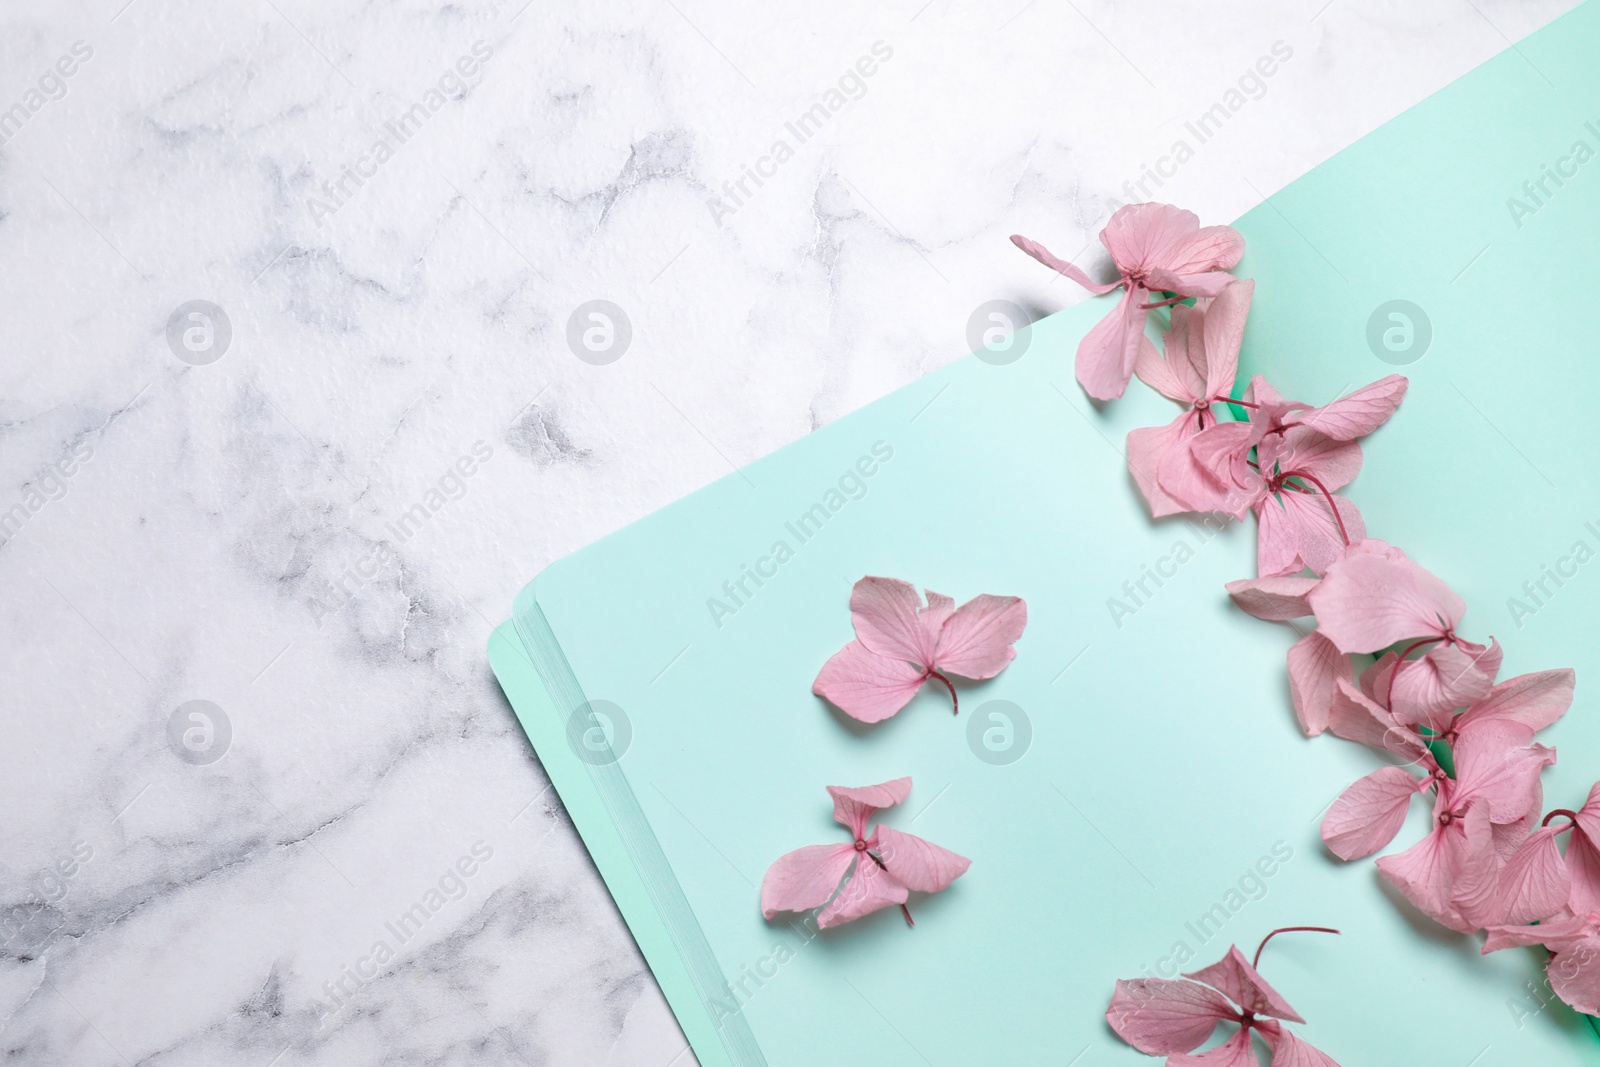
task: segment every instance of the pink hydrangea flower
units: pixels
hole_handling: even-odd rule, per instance
[[[1399,654],[1387,683],[1387,705],[1402,722],[1427,722],[1484,697],[1492,686],[1503,655],[1497,644],[1488,646],[1462,639],[1456,631],[1466,610],[1464,601],[1446,585],[1399,550],[1377,541],[1345,554],[1330,565],[1322,582],[1306,594],[1321,632],[1341,653],[1371,653],[1402,642],[1410,642]],[[1409,659],[1410,652],[1430,648],[1421,658]]]
[[[782,911],[801,912],[821,907],[817,921],[819,929],[837,926],[891,905],[900,905],[908,923],[912,922],[906,903],[909,891],[931,893],[941,891],[970,867],[969,859],[917,837],[879,824],[868,834],[867,823],[878,810],[903,803],[911,788],[913,779],[905,777],[874,785],[855,788],[829,786],[826,791],[834,798],[834,819],[851,831],[852,843],[807,846],[783,855],[768,868],[761,889],[762,912],[769,921]]]
[[[1170,329],[1160,356],[1153,346],[1142,348],[1134,368],[1140,379],[1165,396],[1185,406],[1186,410],[1166,426],[1135,429],[1127,435],[1128,467],[1156,518],[1189,510],[1186,505],[1166,492],[1159,483],[1159,470],[1167,455],[1203,430],[1218,423],[1212,405],[1227,401],[1233,386],[1246,318],[1254,290],[1254,281],[1239,281],[1228,285],[1217,298],[1198,301],[1193,308],[1179,305],[1172,308]]]
[[[1532,731],[1515,722],[1489,721],[1463,732],[1454,746],[1455,777],[1444,776],[1436,767],[1432,775],[1435,797],[1432,829],[1426,837],[1401,853],[1380,857],[1377,864],[1382,875],[1425,914],[1451,929],[1469,933],[1495,922],[1502,859],[1523,840],[1541,804],[1540,771],[1556,761],[1555,750],[1532,742]]]
[[[855,583],[850,602],[856,637],[826,662],[813,684],[813,692],[862,722],[880,722],[902,709],[931,677],[945,685],[958,712],[959,699],[948,675],[977,680],[993,678],[1015,658],[1014,643],[1020,638],[1027,621],[1026,603],[1018,597],[981,595],[956,608],[953,599],[928,591],[926,607],[908,582],[869,576]]]
[[[1278,933],[1296,931],[1339,932],[1325,927],[1290,927],[1271,931],[1256,950],[1254,961],[1247,961],[1235,945],[1216,963],[1177,980],[1146,978],[1117,981],[1106,1017],[1115,1032],[1137,1050],[1151,1056],[1166,1056],[1167,1067],[1258,1067],[1252,1035],[1259,1035],[1269,1048],[1273,1067],[1339,1067],[1333,1059],[1300,1039],[1282,1024],[1306,1022],[1257,971],[1262,949]],[[1237,1024],[1238,1028],[1220,1045],[1199,1055],[1191,1054],[1209,1039],[1219,1024]]]
[[[1500,902],[1505,924],[1491,925],[1482,952],[1487,953],[1517,946],[1542,945],[1552,953],[1546,967],[1551,987],[1564,1002],[1585,1014],[1600,1015],[1600,785],[1594,785],[1584,806],[1578,811],[1559,810],[1551,812],[1506,865],[1501,877]],[[1558,836],[1571,832],[1564,857],[1559,849]],[[1555,818],[1566,818],[1565,825],[1550,825]]]
[[[1254,401],[1256,406],[1249,411],[1252,445],[1268,436],[1298,427],[1306,427],[1331,440],[1345,442],[1358,440],[1373,433],[1391,417],[1404,399],[1409,383],[1403,375],[1392,374],[1319,407],[1286,399],[1257,375]]]
[[[1260,375],[1253,378],[1243,398],[1232,402],[1248,410],[1248,421],[1218,423],[1166,452],[1157,471],[1161,490],[1191,510],[1222,512],[1240,518],[1253,511],[1258,519],[1258,573],[1262,578],[1297,574],[1308,568],[1319,576],[1342,551],[1366,536],[1363,519],[1353,503],[1334,493],[1355,478],[1364,458],[1356,438],[1372,431],[1391,414],[1405,393],[1406,379],[1395,374],[1319,409],[1285,400]]]
[[[1187,297],[1216,297],[1233,278],[1228,272],[1239,262],[1245,248],[1242,236],[1229,226],[1202,227],[1193,213],[1160,203],[1139,203],[1117,209],[1099,236],[1119,271],[1119,280],[1102,285],[1093,281],[1081,269],[1057,257],[1032,240],[1014,234],[1010,240],[1030,256],[1098,295],[1122,288],[1125,294],[1115,310],[1085,335],[1076,354],[1077,379],[1090,396],[1104,401],[1122,396],[1142,350],[1151,346],[1144,333],[1149,309]],[[1165,291],[1175,295],[1167,300],[1152,300],[1152,293]]]
[[[1322,624],[1290,648],[1288,663],[1294,708],[1308,737],[1325,729],[1338,680],[1353,680],[1350,652],[1379,650],[1356,647],[1369,644],[1374,633],[1352,631],[1346,622],[1370,619],[1366,604],[1351,600],[1393,568],[1401,568],[1409,581],[1432,590],[1439,604],[1433,613],[1459,619],[1465,605],[1446,586],[1384,541],[1368,538],[1341,550],[1327,573],[1334,576],[1333,593],[1317,592],[1327,580],[1296,575],[1228,582],[1227,589],[1237,605],[1256,617],[1278,622],[1316,615],[1316,603],[1324,604],[1324,615],[1335,620],[1332,630]],[[1401,652],[1386,652],[1363,684],[1370,695],[1404,722],[1428,725],[1442,733],[1450,727],[1455,711],[1484,696],[1495,682],[1503,652],[1494,642],[1487,646],[1456,637],[1418,639]],[[1441,642],[1446,643],[1417,658],[1410,653]],[[1357,561],[1356,557],[1375,557],[1377,564]]]
[[[1382,703],[1381,689],[1387,666],[1381,662],[1362,676],[1360,689],[1347,680],[1338,682],[1328,721],[1332,733],[1385,752],[1424,772],[1420,780],[1406,767],[1386,767],[1366,776],[1345,790],[1330,808],[1322,823],[1322,837],[1332,853],[1347,860],[1368,856],[1389,844],[1401,829],[1412,797],[1430,789],[1453,789],[1453,782],[1428,745],[1458,746],[1462,740],[1492,724],[1510,725],[1521,742],[1531,742],[1534,732],[1555,722],[1566,710],[1572,700],[1573,674],[1570,670],[1538,672],[1500,683],[1481,701],[1425,735],[1414,726],[1397,721]],[[1525,802],[1528,812],[1538,807],[1536,771]],[[1514,760],[1525,756],[1515,745],[1508,752]],[[1514,826],[1518,820],[1502,820]]]

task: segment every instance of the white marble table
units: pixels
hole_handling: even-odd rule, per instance
[[[1222,222],[1563,11],[1573,0],[1254,0],[1250,3],[908,0],[873,12],[838,0],[749,6],[694,0],[604,4],[139,0],[10,0],[0,14],[0,641],[6,771],[0,785],[0,1059],[27,1065],[691,1064],[692,1056],[486,667],[484,641],[522,583],[554,559],[964,353],[972,311],[996,297],[1051,311],[1082,297],[1008,245],[1017,230],[1067,253],[1088,245],[1116,199],[1169,198]],[[623,309],[632,339],[593,334],[586,362],[567,343],[574,309],[601,298]]]

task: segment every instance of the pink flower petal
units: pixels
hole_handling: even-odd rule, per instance
[[[1460,716],[1459,726],[1463,728],[1474,721],[1503,720],[1517,722],[1535,731],[1542,730],[1556,721],[1569,709],[1573,696],[1576,675],[1570,668],[1525,674],[1494,686],[1484,698],[1476,703]],[[1600,819],[1596,828],[1600,831]]]
[[[1190,510],[1219,512],[1242,518],[1264,491],[1257,476],[1255,490],[1245,491],[1234,481],[1235,460],[1249,448],[1249,424],[1228,422],[1215,424],[1175,444],[1161,461],[1158,470],[1159,484],[1163,490]]]
[[[1233,268],[1244,253],[1244,238],[1229,226],[1200,227],[1198,217],[1189,211],[1158,203],[1138,203],[1119,208],[1102,232],[1100,239],[1123,271],[1161,269],[1181,274]]]
[[[1124,293],[1117,307],[1084,335],[1077,350],[1076,371],[1078,381],[1091,397],[1101,400],[1116,399],[1123,394],[1143,347],[1154,347],[1144,333],[1148,313],[1139,307],[1139,303],[1150,299],[1148,293],[1138,288]]]
[[[1229,287],[1239,282],[1232,273],[1220,270],[1193,273],[1176,273],[1177,289],[1172,291],[1195,297],[1216,299],[1225,293]]]
[[[1335,440],[1349,441],[1368,435],[1386,422],[1404,398],[1409,382],[1403,375],[1392,374],[1331,403],[1306,413],[1296,420]]]
[[[1230,946],[1229,952],[1217,963],[1183,976],[1211,986],[1229,997],[1242,1008],[1258,1015],[1266,1015],[1301,1024],[1305,1021],[1262,977],[1235,946]]]
[[[827,791],[835,803],[833,816],[836,822],[847,827],[856,839],[864,839],[867,820],[878,810],[903,803],[913,785],[911,777],[902,777],[875,785],[856,787],[827,786]]]
[[[1565,858],[1572,880],[1571,907],[1583,915],[1600,913],[1600,783],[1595,783],[1584,805],[1577,813],[1577,825],[1569,840]]]
[[[1102,294],[1118,287],[1121,282],[1114,282],[1103,285],[1095,282],[1082,270],[1069,262],[1055,256],[1038,243],[1019,235],[1012,235],[1010,239],[1014,245],[1044,265],[1064,275],[1095,294]]]
[[[1600,849],[1600,782],[1597,782],[1591,789],[1584,805],[1577,813],[1579,829],[1597,849]]]
[[[1159,354],[1154,346],[1141,350],[1134,371],[1143,382],[1170,399],[1188,407],[1217,395],[1206,391],[1206,356],[1201,331],[1204,318],[1204,312],[1182,305],[1172,307],[1169,329],[1166,335],[1163,349]]]
[[[1255,286],[1254,280],[1230,282],[1207,307],[1204,314],[1203,331],[1205,358],[1204,400],[1226,395],[1232,389],[1237,373],[1238,357]]]
[[[1205,440],[1196,442],[1192,450],[1197,462],[1203,464],[1219,483],[1233,489],[1265,493],[1265,482],[1250,456],[1250,450],[1259,447],[1252,423],[1220,422],[1214,426],[1208,427]]]
[[[1161,488],[1159,470],[1167,455],[1198,431],[1197,417],[1193,411],[1186,411],[1164,426],[1133,429],[1127,436],[1126,448],[1129,471],[1144,497],[1153,517],[1158,518],[1191,510],[1188,506]]]
[[[1366,436],[1382,426],[1393,414],[1405,396],[1409,383],[1403,375],[1392,374],[1321,407],[1311,409],[1296,415],[1295,421],[1333,440],[1350,441]]]
[[[1547,965],[1547,973],[1551,987],[1563,1001],[1578,1011],[1590,1015],[1600,1015],[1600,937],[1589,937],[1578,941],[1557,954]]]
[[[1342,530],[1326,498],[1319,494],[1288,492],[1281,495],[1285,513],[1295,531],[1297,559],[1316,574],[1324,574],[1332,563],[1341,557],[1348,544],[1365,538],[1364,520],[1355,505],[1346,498],[1338,495],[1332,497],[1343,525]]]
[[[1327,728],[1337,682],[1341,680],[1350,681],[1353,677],[1353,669],[1348,659],[1319,631],[1314,631],[1290,647],[1287,658],[1292,701],[1302,729],[1309,736],[1317,736]]]
[[[1454,645],[1468,654],[1478,668],[1490,680],[1491,688],[1502,664],[1504,656],[1504,650],[1492,636],[1487,646],[1462,639],[1458,637]]]
[[[1397,720],[1408,723],[1425,722],[1431,725],[1447,723],[1454,710],[1487,697],[1493,682],[1480,663],[1483,656],[1475,656],[1454,645],[1440,645],[1429,649],[1426,655],[1400,663],[1391,679],[1390,704]]]
[[[1343,860],[1351,860],[1373,854],[1390,843],[1403,825],[1412,799],[1418,793],[1418,781],[1409,773],[1400,767],[1386,767],[1367,775],[1347,788],[1327,811],[1321,826],[1322,838],[1332,852]]]
[[[874,723],[890,717],[910,702],[925,680],[923,672],[901,658],[881,656],[871,651],[858,639],[848,644],[825,663],[813,685],[813,692],[860,721]]]
[[[1410,764],[1424,764],[1424,770],[1431,770],[1434,764],[1428,749],[1415,731],[1396,722],[1389,712],[1360,691],[1347,679],[1341,678],[1336,681],[1328,718],[1328,730],[1339,737],[1367,745],[1379,751],[1391,754]]]
[[[1567,905],[1572,887],[1572,879],[1557,842],[1556,834],[1565,828],[1558,825],[1535,830],[1500,873],[1500,900],[1496,925],[1508,924],[1517,925],[1538,922],[1554,917]]]
[[[1487,936],[1481,953],[1485,955],[1503,949],[1543,944],[1555,951],[1560,951],[1559,946],[1567,946],[1584,937],[1586,924],[1580,919],[1570,914],[1564,915],[1536,925],[1512,926],[1492,926],[1487,929]]]
[[[1492,885],[1493,848],[1485,808],[1476,805],[1461,822],[1462,828],[1436,828],[1415,845],[1401,853],[1381,857],[1376,861],[1381,874],[1422,912],[1441,924],[1463,933],[1472,933],[1477,927],[1465,919],[1452,897],[1458,878],[1469,860],[1474,870],[1480,872],[1485,862],[1491,866],[1489,879]],[[1469,878],[1466,885],[1471,888],[1475,879]]]
[[[1569,840],[1565,858],[1571,882],[1570,903],[1572,909],[1586,915],[1600,913],[1600,850],[1582,830],[1578,829]]]
[[[894,579],[868,576],[858,580],[853,588],[850,604],[857,639],[869,650],[881,656],[896,658],[925,666],[929,664],[933,648],[918,618],[922,605],[915,588],[906,582]]]
[[[1449,892],[1450,903],[1459,913],[1463,923],[1462,930],[1468,932],[1482,928],[1498,920],[1500,857],[1496,849],[1488,813],[1482,803],[1470,804],[1459,822],[1464,832],[1446,834],[1446,847],[1451,869]]]
[[[762,912],[769,921],[780,911],[803,912],[822,905],[833,895],[857,853],[852,844],[806,846],[783,855],[767,869],[761,889]]]
[[[1414,582],[1417,590],[1427,603],[1435,618],[1444,620],[1444,630],[1453,630],[1459,625],[1466,611],[1465,601],[1439,578],[1410,560],[1399,549],[1390,549],[1392,553],[1398,556]],[[1383,553],[1384,558],[1390,558],[1388,553]]]
[[[1210,988],[1190,981],[1141,978],[1117,981],[1106,1017],[1113,1030],[1138,1051],[1155,1056],[1187,1053],[1207,1040],[1220,1021],[1236,1018],[1237,1012],[1221,994]]]
[[[1125,205],[1114,212],[1101,232],[1100,239],[1119,268],[1125,272],[1170,265],[1172,249],[1180,245],[1193,233],[1199,231],[1199,217],[1193,213],[1170,205],[1151,202]]]
[[[1027,621],[1027,604],[1019,597],[982,594],[968,601],[946,619],[939,634],[931,663],[934,668],[972,679],[993,678],[1015,658],[1015,650],[1011,646],[1021,637]]]
[[[1258,618],[1269,621],[1287,621],[1311,615],[1312,611],[1306,595],[1320,580],[1313,577],[1280,576],[1229,582],[1226,587],[1233,600],[1241,609]]]
[[[1408,560],[1395,560],[1379,554],[1352,553],[1330,565],[1323,581],[1308,596],[1322,630],[1344,653],[1374,652],[1403,640],[1442,635],[1447,627],[1452,629],[1466,609],[1458,596],[1446,601],[1436,595],[1425,593],[1418,572],[1427,573]]]
[[[1497,868],[1503,870],[1504,864],[1510,860],[1524,843],[1534,828],[1534,819],[1531,815],[1508,823],[1496,823],[1491,821],[1491,833]]]
[[[923,647],[931,652],[937,648],[939,635],[945,623],[955,611],[955,603],[952,598],[929,590],[923,590],[928,605],[918,612],[918,623],[921,633]]]
[[[1258,524],[1257,535],[1258,576],[1263,578],[1293,575],[1305,567],[1300,554],[1300,533],[1298,524],[1286,509],[1287,502],[1277,496],[1269,495],[1260,500],[1255,510]]]
[[[1216,298],[1236,281],[1231,274],[1223,271],[1207,271],[1183,273],[1154,267],[1147,274],[1146,283],[1149,289],[1177,293],[1187,297]]]
[[[1458,799],[1480,801],[1488,807],[1490,819],[1496,823],[1512,823],[1528,817],[1538,802],[1537,784],[1542,768],[1556,762],[1555,750],[1531,743],[1532,732],[1525,727],[1515,723],[1489,721],[1477,724],[1461,733],[1453,747]]]
[[[908,896],[907,889],[884,871],[865,854],[860,854],[850,878],[839,892],[817,917],[818,928],[824,929],[843,924],[886,907],[905,903]]]
[[[1304,426],[1298,426],[1285,431],[1283,435],[1283,451],[1279,458],[1280,469],[1286,473],[1298,472],[1313,477],[1328,491],[1335,492],[1353,480],[1362,468],[1363,454],[1360,445],[1353,441],[1337,441]]]
[[[1185,277],[1175,272],[1157,267],[1147,270],[1144,284],[1152,294],[1163,291],[1175,293],[1183,293],[1188,296],[1196,296],[1211,297],[1220,291],[1220,285],[1205,287],[1214,290],[1201,293],[1191,292],[1185,288]]]
[[[1274,409],[1286,406],[1285,398],[1260,374],[1252,376],[1244,398],[1264,408]],[[1290,405],[1299,410],[1310,410],[1308,405]]]
[[[1242,336],[1242,306],[1248,308],[1248,292],[1235,292],[1241,286],[1253,291],[1253,282],[1234,282],[1229,274],[1216,274],[1224,291],[1217,299],[1200,301],[1193,307],[1173,306],[1162,353],[1158,357],[1153,347],[1142,349],[1134,368],[1140,379],[1164,395],[1190,408],[1226,397],[1236,374],[1239,344]],[[1152,274],[1147,283],[1157,289],[1188,286],[1189,279]]]
[[[1258,1067],[1259,1062],[1252,1043],[1250,1030],[1242,1028],[1225,1042],[1206,1052],[1196,1055],[1173,1055],[1167,1061],[1167,1067]]]
[[[1360,677],[1361,690],[1372,700],[1386,707],[1389,703],[1389,689],[1393,674],[1399,663],[1398,652],[1390,651],[1378,658]]]
[[[933,844],[919,837],[880,825],[876,830],[879,844],[877,851],[884,866],[893,877],[911,890],[929,893],[941,891],[969,868],[970,860],[952,851]]]
[[[1333,1059],[1313,1046],[1295,1037],[1288,1029],[1284,1029],[1275,1044],[1271,1061],[1271,1067],[1340,1067]]]

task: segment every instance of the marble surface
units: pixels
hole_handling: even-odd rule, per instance
[[[1573,0],[1252,0],[1236,3],[1017,0],[737,5],[698,0],[607,3],[62,0],[0,9],[0,573],[5,772],[0,783],[0,1059],[30,1065],[692,1064],[693,1058],[486,666],[484,642],[520,585],[548,563],[966,352],[969,317],[993,298],[1048,312],[1082,298],[1005,241],[1018,230],[1080,257],[1117,199],[1169,198],[1222,222],[1571,6]],[[623,310],[630,341],[581,316],[569,346],[573,311],[600,298]],[[1202,144],[1186,124],[1236,100]],[[1279,46],[1271,77],[1252,73]]]

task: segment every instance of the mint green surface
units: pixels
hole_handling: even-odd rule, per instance
[[[565,749],[564,717],[556,712],[548,692],[516,634],[513,622],[500,625],[489,638],[490,663],[574,824],[579,827],[589,851],[642,951],[646,954],[656,980],[675,1011],[683,1031],[696,1048],[705,1051],[698,1057],[704,1067],[727,1064],[715,1019],[701,1011],[689,974],[654,906],[638,868],[619,835],[588,775],[589,768]]]
[[[1294,634],[1233,610],[1222,583],[1255,573],[1252,525],[1213,535],[1183,521],[1149,522],[1128,478],[1119,446],[1129,428],[1170,420],[1173,407],[1139,386],[1102,414],[1090,408],[1071,377],[1076,341],[1111,305],[1102,299],[1035,323],[1023,358],[1005,367],[966,358],[554,565],[528,587],[490,646],[495,670],[703,1064],[1149,1064],[1110,1033],[1102,1018],[1114,978],[1194,969],[1280,925],[1337,925],[1344,936],[1287,935],[1266,950],[1263,973],[1311,1022],[1299,1032],[1343,1063],[1576,1064],[1600,1062],[1600,1048],[1580,1017],[1527,991],[1542,975],[1535,951],[1478,956],[1476,941],[1431,926],[1381,883],[1371,862],[1340,864],[1321,851],[1317,822],[1338,791],[1378,763],[1357,745],[1300,736],[1290,713],[1281,657]],[[1242,272],[1259,281],[1246,361],[1313,402],[1389,372],[1365,346],[1366,317],[1379,302],[1401,296],[1427,308],[1436,334],[1399,416],[1367,444],[1368,469],[1351,489],[1374,532],[1404,546],[1468,597],[1468,630],[1507,642],[1507,672],[1577,664],[1579,702],[1551,734],[1562,760],[1547,776],[1552,804],[1576,805],[1600,769],[1598,708],[1586,688],[1600,560],[1578,574],[1518,630],[1503,602],[1582,537],[1600,549],[1593,399],[1598,395],[1588,303],[1600,206],[1600,159],[1516,231],[1503,201],[1584,132],[1580,100],[1599,101],[1600,6],[1589,4],[1318,169],[1240,223],[1251,243]],[[849,638],[849,585],[865,573],[905,577],[962,601],[980,592],[1024,595],[1032,617],[1013,666],[992,682],[961,686],[962,714],[934,687],[880,727],[854,725],[808,692],[818,667]],[[843,839],[822,786],[870,784],[905,773],[916,778],[910,801],[884,820],[970,856],[973,868],[943,895],[913,899],[914,931],[892,910],[814,937],[760,918],[758,886],[768,863],[790,848]],[[612,766],[581,762],[565,721],[587,699],[622,707],[632,739]],[[970,723],[1004,733],[995,700],[1023,708],[1033,737],[1017,763],[988,764],[968,744]],[[720,621],[707,602],[756,567],[768,571]],[[819,503],[828,517],[804,540],[790,525]],[[1414,841],[1429,823],[1420,803],[1399,840]],[[870,478],[840,482],[878,447]]]

